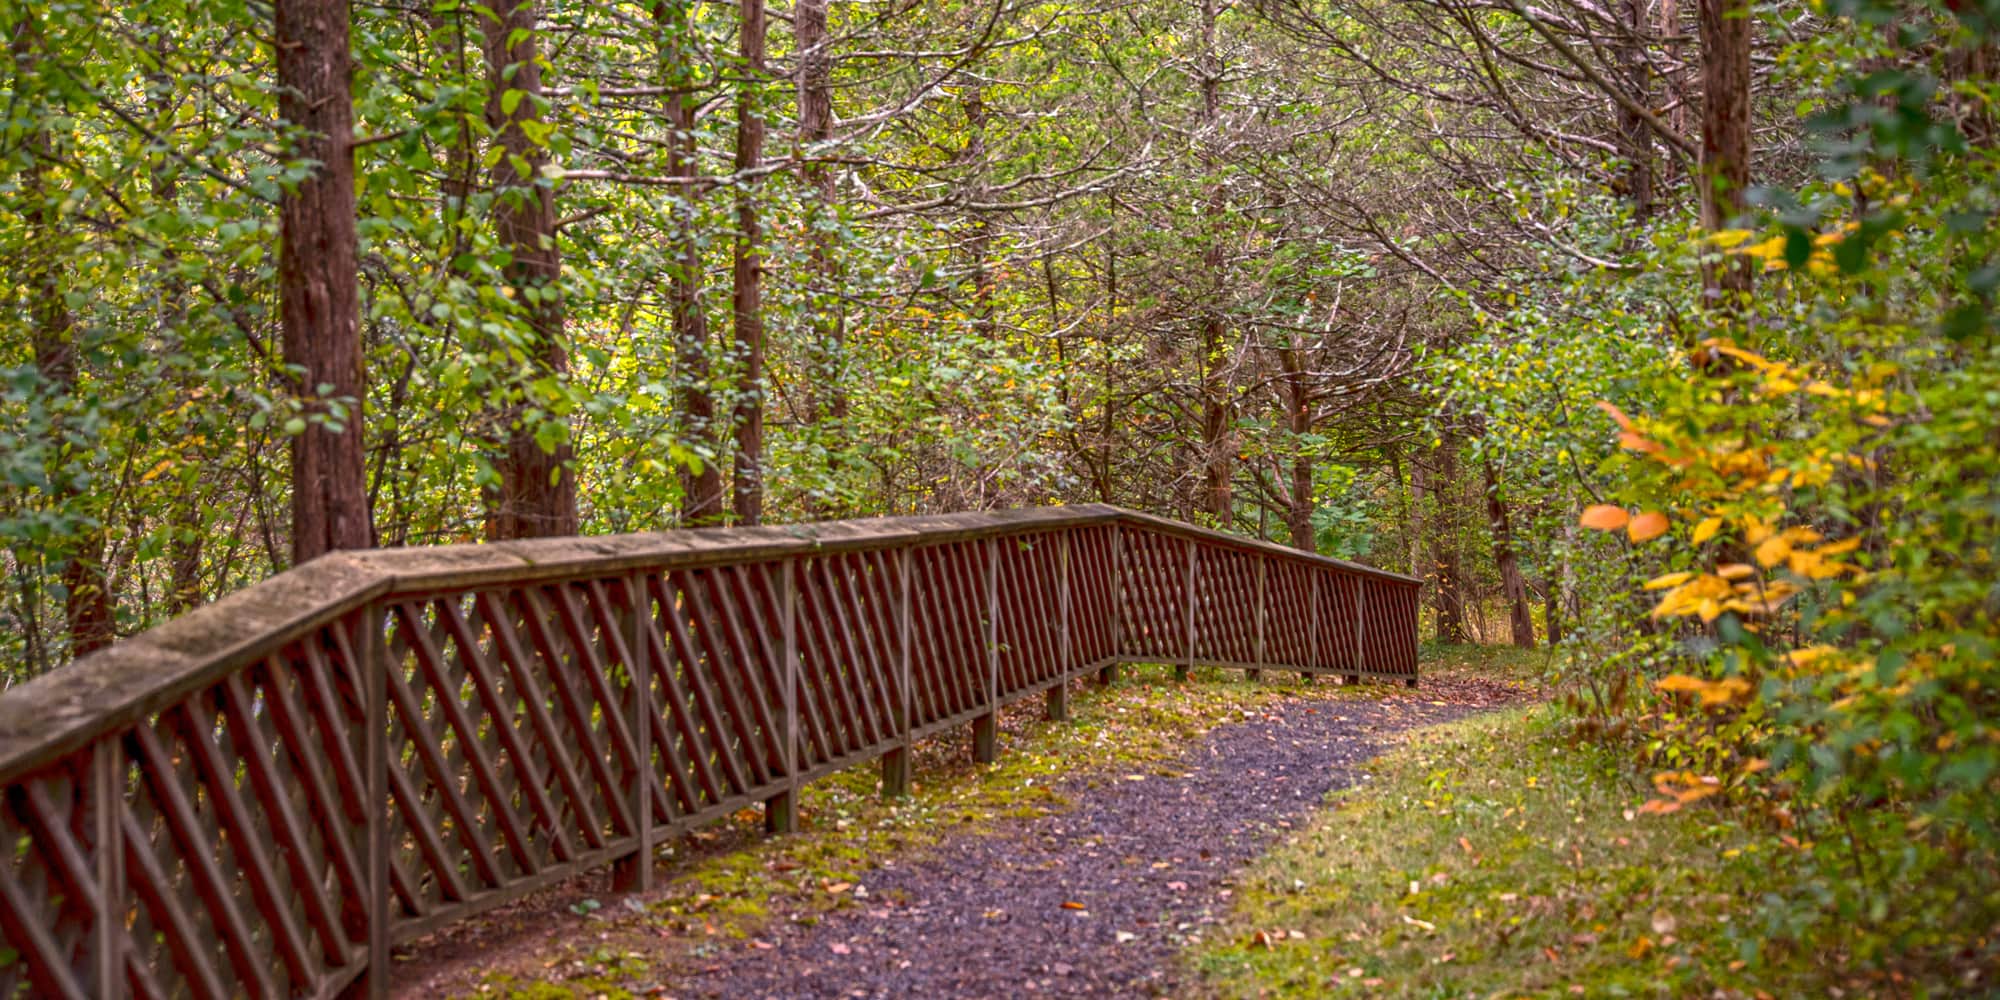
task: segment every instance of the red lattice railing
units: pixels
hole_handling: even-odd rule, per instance
[[[390,946],[595,867],[617,865],[626,885],[648,884],[654,846],[693,827],[759,803],[775,829],[790,828],[801,782],[879,757],[888,793],[906,790],[911,741],[970,722],[978,755],[991,759],[999,706],[1044,691],[1061,714],[1070,679],[1140,661],[1416,680],[1416,583],[1413,579],[1099,505],[1011,512],[335,554],[274,578],[0,696],[0,841],[13,847],[0,861],[0,997],[308,997],[384,990]]]

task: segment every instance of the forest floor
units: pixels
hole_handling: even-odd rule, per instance
[[[398,996],[605,997],[927,997],[1167,995],[1185,992],[1199,975],[1176,957],[1231,923],[1237,873],[1317,809],[1330,791],[1368,781],[1368,762],[1409,731],[1533,699],[1521,655],[1454,650],[1427,663],[1421,686],[1302,684],[1290,674],[1251,684],[1239,672],[1199,671],[1193,683],[1177,684],[1164,668],[1134,670],[1112,687],[1076,686],[1069,723],[1042,721],[1039,704],[1023,704],[1003,716],[1001,759],[990,766],[970,764],[963,734],[920,745],[915,795],[883,803],[872,770],[858,769],[811,785],[802,796],[802,832],[765,839],[751,811],[676,848],[657,892],[601,904],[605,883],[584,881],[440,934],[399,957]]]

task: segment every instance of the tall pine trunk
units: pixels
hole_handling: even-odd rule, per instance
[[[1745,209],[1750,176],[1751,134],[1751,64],[1752,6],[1748,0],[1699,0],[1699,32],[1702,46],[1701,73],[1703,116],[1701,151],[1701,220],[1704,229],[1712,233],[1728,227]],[[1704,291],[1711,304],[1734,312],[1740,297],[1752,291],[1752,257],[1731,254],[1719,262],[1703,266]]]
[[[352,141],[348,0],[276,0],[273,4],[279,115],[297,137],[291,157],[314,162],[313,170],[282,196],[280,211],[279,291],[284,361],[298,373],[290,389],[303,404],[307,427],[292,439],[292,558],[296,565],[333,550],[369,547],[373,533],[366,493],[363,436],[364,362],[359,323],[358,253]]]
[[[723,454],[711,384],[713,378],[707,317],[702,299],[705,261],[698,237],[700,193],[695,183],[700,173],[694,128],[699,100],[694,90],[692,0],[661,0],[652,11],[662,37],[660,56],[662,79],[670,91],[666,99],[667,122],[673,134],[669,146],[669,176],[681,184],[676,190],[678,214],[670,253],[676,262],[669,279],[670,310],[674,339],[677,394],[676,433],[682,443],[702,455],[699,466],[682,469],[682,522],[691,525],[720,524],[724,511]]]
[[[1215,152],[1221,141],[1220,96],[1222,66],[1216,43],[1218,0],[1202,0],[1200,82],[1206,145],[1202,160],[1207,175],[1206,214],[1207,244],[1203,253],[1203,267],[1208,296],[1202,307],[1200,346],[1201,356],[1201,419],[1204,507],[1216,526],[1227,530],[1233,523],[1233,462],[1236,450],[1228,384],[1228,354],[1223,341],[1227,332],[1220,301],[1230,284],[1224,274],[1226,255],[1223,243],[1224,191],[1216,172],[1219,166]]]
[[[34,99],[42,90],[33,16],[23,12],[19,21],[10,26],[11,88],[15,100],[33,100],[26,109],[31,124],[24,144],[32,162],[21,178],[22,217],[30,234],[23,255],[33,361],[50,413],[46,473],[50,499],[58,515],[75,519],[77,525],[61,547],[58,575],[65,592],[64,612],[70,657],[80,657],[110,644],[114,637],[114,607],[105,555],[105,532],[101,519],[84,509],[89,500],[76,469],[82,458],[70,446],[66,423],[78,386],[77,332],[64,295],[65,247],[68,243],[59,205],[63,198],[48,169],[58,161],[55,138],[48,129],[60,110]],[[30,667],[44,666],[32,640],[30,636]]]
[[[733,506],[738,523],[752,525],[761,523],[764,503],[765,335],[762,311],[762,235],[756,196],[755,172],[762,168],[766,127],[760,105],[765,67],[765,5],[763,0],[740,0],[740,56],[745,79],[739,86],[736,107],[737,127],[735,157],[737,231],[732,254],[732,306],[735,347],[742,365],[742,387],[733,422],[735,437],[733,488]]]
[[[1282,391],[1286,409],[1287,427],[1291,434],[1294,451],[1291,463],[1286,501],[1286,521],[1292,547],[1309,552],[1317,552],[1317,537],[1313,527],[1315,462],[1299,442],[1312,432],[1314,423],[1302,338],[1295,334],[1286,347],[1278,353],[1283,374]]]
[[[1500,482],[1492,462],[1489,458],[1484,464],[1487,507],[1495,563],[1501,577],[1504,597],[1508,605],[1512,644],[1523,649],[1534,649],[1535,639],[1528,590],[1521,572],[1513,538],[1511,523]]]
[[[848,397],[844,387],[845,323],[840,307],[833,218],[836,207],[835,175],[829,164],[817,160],[833,129],[832,57],[828,32],[829,0],[799,0],[796,8],[794,30],[799,51],[798,114],[798,140],[805,162],[801,170],[812,195],[806,209],[810,253],[808,289],[810,293],[813,340],[810,350],[809,417],[824,440],[828,475],[838,476],[847,447]],[[815,494],[810,511],[819,516],[839,516],[841,510]]]
[[[537,41],[538,4],[533,0],[504,0],[498,18],[482,18],[489,79],[486,112],[502,153],[490,171],[495,193],[494,219],[498,238],[512,256],[503,274],[526,313],[532,342],[528,355],[539,376],[564,377],[568,370],[553,191],[542,172],[548,161],[547,150],[533,135],[543,91]],[[532,401],[516,401],[501,414],[507,435],[504,457],[498,464],[499,486],[488,498],[487,536],[494,539],[575,535],[578,525],[572,451],[565,434],[545,449],[537,426],[551,417],[532,414]]]

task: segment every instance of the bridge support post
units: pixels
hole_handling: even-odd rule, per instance
[[[990,540],[985,543],[986,567],[985,598],[986,698],[986,710],[974,722],[973,756],[977,763],[992,763],[997,756],[998,712],[998,677],[999,655],[998,624],[1000,612],[998,593],[998,575],[999,547],[996,541]]]
[[[913,559],[910,549],[904,548],[897,555],[898,591],[894,623],[897,633],[896,693],[892,722],[901,742],[882,757],[881,785],[883,798],[907,797],[911,789],[910,748],[912,689],[912,633],[911,576]]]
[[[124,956],[127,891],[124,864],[124,844],[120,821],[124,808],[125,784],[121,741],[115,737],[100,738],[92,747],[89,768],[89,812],[94,829],[91,836],[97,897],[92,903],[94,910],[92,947],[98,996],[110,1000],[125,996]]]
[[[348,984],[342,995],[353,1000],[386,1000],[391,966],[389,935],[391,920],[389,815],[392,809],[388,780],[388,712],[387,673],[391,668],[384,631],[386,606],[377,604],[368,606],[354,618],[360,624],[360,634],[354,637],[363,688],[362,756],[364,772],[367,840],[365,857],[367,885],[366,918],[367,965],[360,977]]]
[[[1123,553],[1121,527],[1115,523],[1110,526],[1111,574],[1110,601],[1111,606],[1110,641],[1110,655],[1116,657],[1121,654],[1123,638]],[[1117,682],[1119,670],[1118,664],[1115,660],[1099,669],[1098,676],[1099,683],[1107,686]]]
[[[1255,657],[1256,666],[1246,671],[1246,676],[1249,681],[1255,682],[1261,680],[1266,656],[1267,642],[1266,636],[1267,624],[1266,601],[1266,570],[1268,558],[1260,554],[1256,556]]]
[[[613,868],[613,890],[618,892],[649,891],[653,888],[653,808],[652,733],[655,708],[649,652],[649,601],[646,576],[640,572],[627,577],[628,609],[626,647],[629,659],[626,665],[633,701],[632,723],[639,762],[634,774],[632,805],[636,843],[633,855],[616,863]]]
[[[780,671],[783,678],[783,763],[787,781],[784,788],[764,802],[766,830],[772,835],[796,832],[798,821],[798,731],[800,671],[797,643],[797,559],[786,559],[782,564],[779,601],[781,619],[780,634]]]
[[[1185,657],[1173,668],[1176,681],[1185,681],[1189,678],[1196,654],[1197,546],[1191,537],[1187,542],[1187,552],[1185,586]]]
[[[1354,579],[1354,597],[1355,621],[1352,668],[1356,672],[1345,675],[1344,682],[1349,685],[1358,685],[1361,680],[1359,671],[1363,668],[1363,649],[1366,607],[1364,580],[1357,574]]]
[[[1058,597],[1057,639],[1058,655],[1057,665],[1058,683],[1048,691],[1045,715],[1052,721],[1066,721],[1069,717],[1069,674],[1073,652],[1071,625],[1070,564],[1071,549],[1069,533],[1058,535],[1058,550],[1056,588]]]

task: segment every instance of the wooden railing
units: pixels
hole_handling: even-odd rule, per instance
[[[382,991],[392,945],[595,867],[612,865],[633,888],[648,884],[655,844],[760,802],[775,830],[792,826],[801,782],[879,757],[888,794],[907,790],[911,742],[952,726],[972,724],[976,755],[992,758],[999,706],[1043,691],[1061,716],[1070,679],[1132,661],[1416,679],[1416,582],[1409,578],[1103,506],[335,554],[281,575],[0,695],[0,842],[11,846],[0,862],[0,997],[315,996]]]

